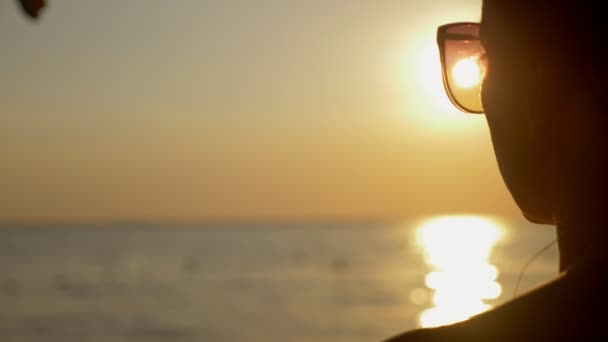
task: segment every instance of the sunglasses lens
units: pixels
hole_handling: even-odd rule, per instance
[[[442,63],[444,83],[449,96],[452,102],[459,108],[467,112],[478,113],[483,112],[481,97],[481,89],[487,66],[486,61],[485,52],[479,40],[479,26],[472,24],[464,24],[449,27],[446,31],[444,38],[441,43],[443,44],[443,49]]]

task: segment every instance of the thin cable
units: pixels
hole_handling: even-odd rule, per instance
[[[541,255],[545,252],[557,242],[557,238],[555,238],[540,250],[528,261],[520,272],[518,278],[516,285],[514,290],[513,297],[516,297],[522,279],[525,272],[530,264]]]

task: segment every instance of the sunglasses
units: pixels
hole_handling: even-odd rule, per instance
[[[441,62],[444,87],[451,102],[463,112],[479,114],[484,112],[481,99],[481,89],[487,66],[485,51],[480,41],[479,34],[479,23],[462,22],[440,26],[437,31],[437,42],[439,47]]]

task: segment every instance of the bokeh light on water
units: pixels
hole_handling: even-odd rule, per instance
[[[416,230],[416,243],[422,250],[429,270],[425,278],[425,285],[433,291],[432,302],[433,306],[423,311],[419,317],[419,324],[423,327],[431,327],[449,324],[465,320],[492,307],[485,301],[497,298],[502,294],[502,287],[497,281],[499,270],[490,263],[490,256],[495,245],[504,235],[504,229],[496,222],[487,218],[476,216],[446,216],[431,219],[422,223]]]

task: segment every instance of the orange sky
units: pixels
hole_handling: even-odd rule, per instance
[[[31,24],[19,15],[12,2],[0,3],[0,38],[3,42],[0,132],[0,220],[125,220],[306,219],[391,219],[442,213],[487,213],[510,216],[519,214],[498,174],[483,116],[462,115],[449,107],[441,88],[434,44],[435,27],[443,22],[479,19],[480,1],[407,1],[235,0],[181,1],[179,6],[164,0],[97,1],[85,0],[53,1],[40,23]]]

